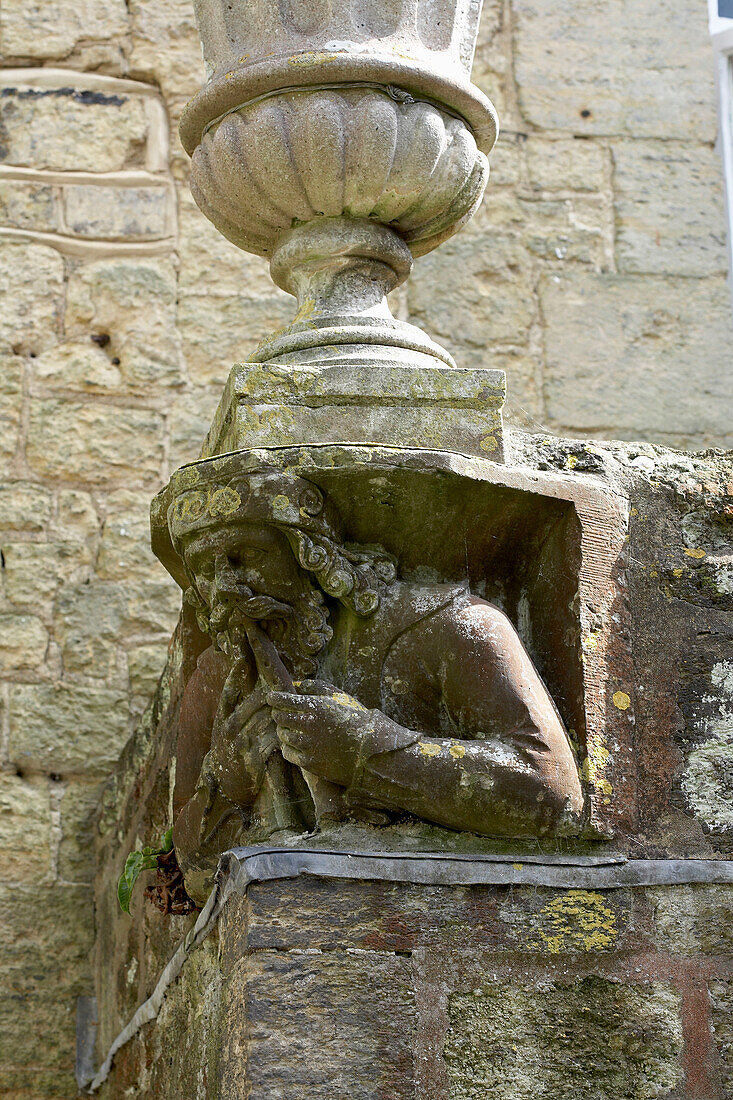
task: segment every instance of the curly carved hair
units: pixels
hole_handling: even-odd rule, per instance
[[[321,589],[328,595],[339,600],[360,616],[367,617],[378,609],[381,591],[396,578],[396,560],[380,546],[341,543],[325,535],[309,533],[300,528],[282,524],[274,524],[286,537],[301,567],[314,575]]]

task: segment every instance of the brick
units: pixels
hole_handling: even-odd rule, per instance
[[[589,977],[565,986],[550,981],[531,986],[494,982],[468,992],[452,992],[448,999],[449,1026],[443,1051],[448,1071],[450,1100],[532,1100],[539,1095],[586,1100],[590,1080],[594,1100],[654,1100],[668,1095],[683,1079],[680,1057],[683,1046],[679,995],[664,983],[622,985],[597,977]]]
[[[105,679],[113,677],[117,661],[117,647],[125,606],[124,592],[116,585],[98,581],[87,583],[65,585],[59,592],[54,609],[55,636],[60,648],[65,673],[78,674]]]
[[[515,69],[521,112],[529,122],[540,129],[585,134],[620,135],[686,139],[691,135],[713,144],[717,128],[717,112],[707,22],[696,5],[684,5],[668,0],[651,5],[629,0],[608,0],[601,12],[592,4],[569,5],[563,0],[517,0],[513,7],[515,19]]]
[[[40,615],[50,614],[53,600],[60,584],[75,579],[87,582],[92,574],[92,557],[88,547],[81,542],[54,542],[46,543],[6,542],[3,547],[5,566],[3,571],[4,593],[12,605],[19,610],[33,611]]]
[[[96,775],[106,772],[116,761],[127,737],[127,698],[124,693],[108,689],[76,685],[48,684],[11,684],[9,715],[9,756],[11,762],[22,770],[31,769],[47,773]]]
[[[57,345],[37,358],[32,365],[35,378],[49,388],[54,388],[86,392],[118,390],[123,386],[123,378],[119,367],[112,364],[110,356],[101,348],[91,342],[73,341]]]
[[[706,145],[634,141],[615,145],[613,149],[618,270],[653,274],[678,273],[697,276],[727,273],[728,264],[723,196],[723,174],[718,150]]]
[[[23,400],[23,388],[22,384],[24,360],[17,356],[0,354],[0,460],[8,464],[16,452]]]
[[[154,692],[164,668],[168,654],[168,647],[165,642],[145,645],[138,645],[128,651],[128,662],[130,689],[133,694],[147,701]]]
[[[86,0],[72,7],[60,0],[31,0],[27,3],[17,0],[4,0],[0,14],[0,48],[5,57],[37,58],[42,60],[66,57],[78,42],[89,39],[117,38],[125,35],[127,28],[127,18],[124,0]]]
[[[0,160],[9,165],[58,170],[107,172],[143,165],[149,125],[144,97],[114,91],[75,89],[71,72],[68,85],[55,88],[20,86],[5,86],[0,104]]]
[[[252,298],[274,299],[279,301],[285,311],[295,312],[293,297],[274,287],[269,275],[269,266],[265,259],[244,252],[221,235],[197,208],[186,186],[179,195],[179,249],[180,267],[179,284],[183,292],[202,294],[210,292],[220,296],[241,296],[245,293]]]
[[[35,473],[44,478],[76,479],[99,484],[123,478],[132,479],[135,485],[147,479],[159,479],[163,456],[163,419],[160,414],[146,409],[113,407],[108,405],[85,404],[59,399],[31,401],[27,449],[28,462]]]
[[[58,875],[62,881],[74,883],[92,883],[95,871],[94,838],[94,823],[103,784],[70,781],[64,785],[59,801],[61,835],[58,854]]]
[[[606,171],[608,153],[599,142],[575,139],[547,140],[535,135],[530,135],[526,143],[526,156],[530,186],[541,191],[586,192],[601,191],[607,186]]]
[[[130,0],[132,50],[130,62],[136,72],[159,86],[166,97],[187,100],[197,92],[206,79],[192,6],[185,0]]]
[[[17,353],[37,353],[55,343],[63,308],[63,261],[56,251],[37,244],[0,240],[0,295],[4,303],[0,318],[0,344],[10,345]],[[39,294],[39,287],[43,287],[43,293]]]
[[[128,582],[133,579],[137,582],[143,582],[156,575],[160,567],[150,548],[150,493],[121,489],[108,494],[105,501],[105,515],[96,568],[101,579]]]
[[[41,670],[45,664],[48,641],[48,634],[41,620],[37,616],[18,614],[0,614],[0,673],[36,670]]]
[[[12,774],[5,773],[0,776],[0,856],[3,868],[3,883],[25,883],[30,885],[49,879],[51,875],[51,822],[48,786],[46,779],[25,779]]]
[[[198,458],[211,425],[212,419],[221,398],[221,388],[214,386],[199,387],[177,395],[170,410],[170,447],[169,458],[171,469]]]
[[[66,329],[69,335],[88,339],[92,335],[108,335],[110,339],[104,349],[106,355],[120,361],[111,365],[118,366],[125,385],[148,395],[151,386],[177,386],[183,383],[181,340],[176,328],[177,285],[175,270],[170,260],[153,258],[127,259],[116,258],[82,265],[70,277],[67,296]]]
[[[628,277],[581,273],[543,278],[540,289],[546,348],[545,394],[547,413],[553,423],[577,432],[602,431],[612,437],[641,437],[656,441],[715,440],[720,445],[731,438],[727,396],[729,387],[730,307],[729,291],[724,281]]]
[[[222,387],[233,364],[247,359],[260,341],[274,330],[289,323],[295,312],[295,302],[273,292],[270,298],[249,298],[245,295],[233,297],[181,294],[178,313],[178,325],[183,343],[183,350],[191,382],[196,386],[215,384]]]
[[[63,207],[66,230],[74,235],[86,238],[98,238],[112,240],[154,240],[167,236],[170,213],[171,193],[167,187],[157,186],[144,187],[80,186],[68,186],[63,189]]]

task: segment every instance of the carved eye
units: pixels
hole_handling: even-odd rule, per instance
[[[254,547],[245,547],[239,552],[240,559],[243,564],[251,564],[261,562],[267,552],[262,548]]]

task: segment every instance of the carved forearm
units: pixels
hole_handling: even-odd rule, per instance
[[[347,794],[349,801],[394,810],[405,810],[439,825],[486,835],[529,835],[558,824],[565,811],[565,802],[554,797],[538,771],[526,758],[495,741],[446,739],[426,737],[398,725],[377,712],[370,712],[375,718],[365,739],[357,768]]]

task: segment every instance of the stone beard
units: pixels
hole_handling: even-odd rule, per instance
[[[187,685],[181,711],[174,803],[176,848],[191,896],[205,897],[219,853],[238,844],[285,843],[330,821],[354,819],[382,825],[415,818],[452,830],[502,838],[577,833],[584,804],[576,762],[556,708],[511,623],[498,608],[471,594],[466,585],[413,583],[397,577],[393,559],[381,547],[348,545],[340,538],[338,516],[317,488],[296,475],[261,470],[177,499],[168,518],[171,534],[192,584],[187,594],[212,641]]]

